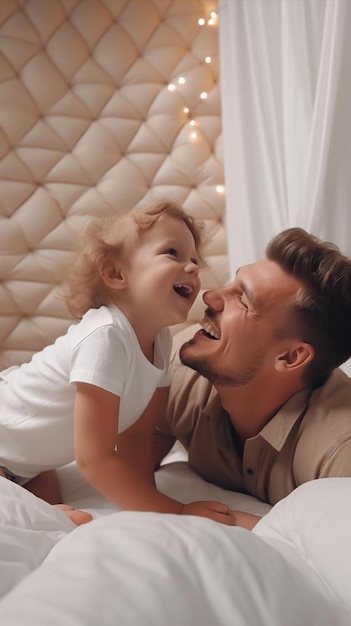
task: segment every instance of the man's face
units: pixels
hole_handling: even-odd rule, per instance
[[[287,304],[293,300],[302,286],[301,282],[283,271],[278,264],[267,259],[263,259],[255,263],[241,267],[238,271],[234,282],[220,289],[206,292],[203,297],[207,307],[201,324],[202,328],[195,336],[180,349],[180,358],[184,364],[196,370],[217,386],[234,386],[245,385],[263,370],[268,371],[273,368],[278,355],[286,349],[288,340],[279,338],[279,331],[287,322]]]

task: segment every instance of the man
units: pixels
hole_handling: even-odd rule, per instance
[[[277,235],[267,246],[266,258],[238,269],[235,280],[227,286],[204,294],[203,300],[207,306],[200,329],[190,341],[184,341],[194,334],[194,327],[176,335],[171,372],[171,390],[167,414],[157,427],[158,461],[165,455],[177,438],[189,452],[189,464],[207,480],[228,489],[245,492],[274,505],[299,485],[312,479],[334,476],[351,476],[351,380],[337,367],[351,356],[351,260],[341,254],[335,245],[321,241],[300,228],[291,228]]]

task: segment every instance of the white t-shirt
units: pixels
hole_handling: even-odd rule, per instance
[[[45,470],[56,468],[74,460],[73,417],[76,387],[74,383],[80,382],[89,383],[120,396],[119,424],[118,431],[121,432],[137,421],[149,403],[156,389],[169,385],[168,368],[171,345],[171,334],[168,328],[162,329],[156,338],[153,364],[148,361],[141,350],[136,334],[124,314],[116,306],[102,307],[98,309],[90,309],[79,323],[70,326],[67,333],[35,355],[29,363],[3,371],[0,375],[0,420],[0,467],[4,467],[16,476],[28,479]]]

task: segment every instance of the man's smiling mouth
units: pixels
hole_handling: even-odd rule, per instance
[[[215,340],[219,340],[220,339],[220,335],[216,328],[213,326],[208,322],[204,320],[203,319],[200,323],[202,327],[202,330],[205,335],[211,339]]]

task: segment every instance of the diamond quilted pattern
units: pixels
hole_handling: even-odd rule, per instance
[[[220,97],[218,81],[218,27],[198,24],[199,17],[208,18],[217,5],[215,0],[1,0],[0,15],[0,368],[22,362],[64,332],[71,321],[63,300],[60,286],[65,265],[75,244],[78,231],[90,216],[115,212],[122,214],[136,207],[163,199],[180,201],[188,212],[204,222],[207,235],[205,254],[207,266],[202,272],[203,289],[216,287],[228,279],[224,194],[218,192],[218,185],[223,185]],[[191,313],[190,322],[201,315],[202,305],[200,296]],[[202,92],[208,93],[206,100],[199,97]],[[205,56],[211,56],[211,63],[205,63]]]

